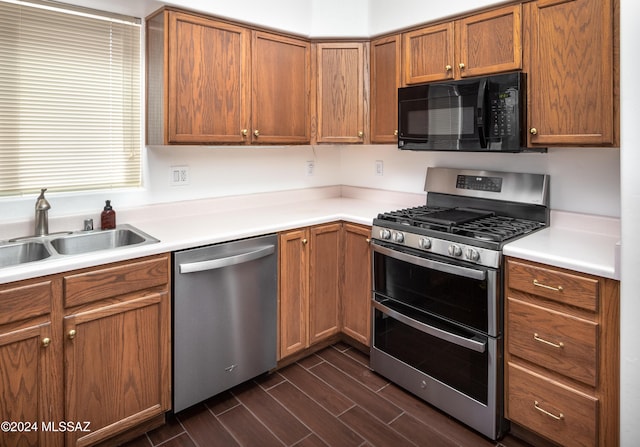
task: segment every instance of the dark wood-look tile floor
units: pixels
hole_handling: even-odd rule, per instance
[[[405,446],[462,447],[527,447],[527,444],[509,435],[499,442],[490,441],[398,387],[369,369],[367,356],[345,344],[337,344],[269,375],[264,375],[168,418],[167,424],[128,443],[126,447],[216,447],[244,446],[249,447],[291,446],[302,447],[324,446],[341,447]]]

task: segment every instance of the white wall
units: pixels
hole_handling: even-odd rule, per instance
[[[406,0],[369,0],[370,9],[369,20],[370,35],[377,35],[393,31],[424,22],[456,15],[464,11],[471,11],[491,5],[503,3],[508,0],[466,0],[444,1]]]
[[[620,189],[619,180],[620,172],[619,149],[585,148],[553,148],[547,154],[535,153],[514,154],[466,153],[444,153],[401,151],[394,146],[373,145],[368,147],[354,146],[346,146],[341,149],[341,159],[342,183],[349,185],[412,192],[423,192],[426,166],[439,166],[550,174],[551,180],[550,200],[552,209],[617,217],[620,213]],[[375,160],[382,160],[384,164],[384,173],[382,177],[375,175]]]
[[[638,229],[640,222],[640,155],[637,132],[640,115],[640,87],[637,75],[640,65],[637,56],[637,46],[640,41],[640,29],[636,20],[640,15],[640,4],[635,0],[621,0],[621,161],[622,207],[621,220],[622,224],[621,291],[621,447],[640,446],[640,425],[637,420],[640,410],[640,327],[637,320],[640,315],[640,301],[639,297],[640,285],[640,258],[638,254],[640,247],[640,236]]]

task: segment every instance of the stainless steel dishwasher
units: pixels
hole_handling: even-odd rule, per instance
[[[177,412],[274,368],[276,364],[277,310],[277,235],[269,235],[181,251],[174,253],[173,336],[173,411]]]

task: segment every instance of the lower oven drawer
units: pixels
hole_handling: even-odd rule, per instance
[[[566,386],[558,382],[529,370],[513,363],[508,363],[508,380],[507,399],[508,405],[507,418],[516,423],[520,424],[565,447],[580,446],[593,446],[597,445],[598,407],[598,399]]]
[[[592,321],[586,320],[570,315],[509,298],[508,303],[508,349],[511,354],[544,366],[554,371],[592,386],[597,385],[597,360],[598,324]]]

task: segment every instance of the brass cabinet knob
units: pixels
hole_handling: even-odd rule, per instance
[[[537,131],[538,132],[536,128],[535,127],[530,129],[530,134],[533,135],[537,135]]]
[[[398,136],[398,130],[394,130],[394,131],[393,135],[396,136]]]
[[[258,131],[257,128],[254,132],[254,134],[257,138],[260,134],[259,129]]]
[[[465,64],[463,63],[459,63],[459,67],[460,69],[464,69],[465,68]]]
[[[363,131],[359,131],[358,133],[358,137],[361,138],[364,136],[364,132]]]
[[[446,65],[445,67],[446,71],[450,71],[452,70],[452,66],[450,65]]]
[[[366,238],[365,240],[367,244],[370,244],[371,243],[371,239],[370,238]]]
[[[46,337],[42,339],[41,343],[42,347],[48,347],[50,345],[51,341],[51,339],[47,337]]]
[[[241,133],[243,136],[247,136],[248,134],[248,129],[243,129],[242,128]]]
[[[77,333],[75,329],[73,329],[68,332],[68,337],[70,340],[74,339]]]
[[[305,238],[303,238],[301,242],[302,242],[302,244],[306,245],[308,242],[309,241]]]

